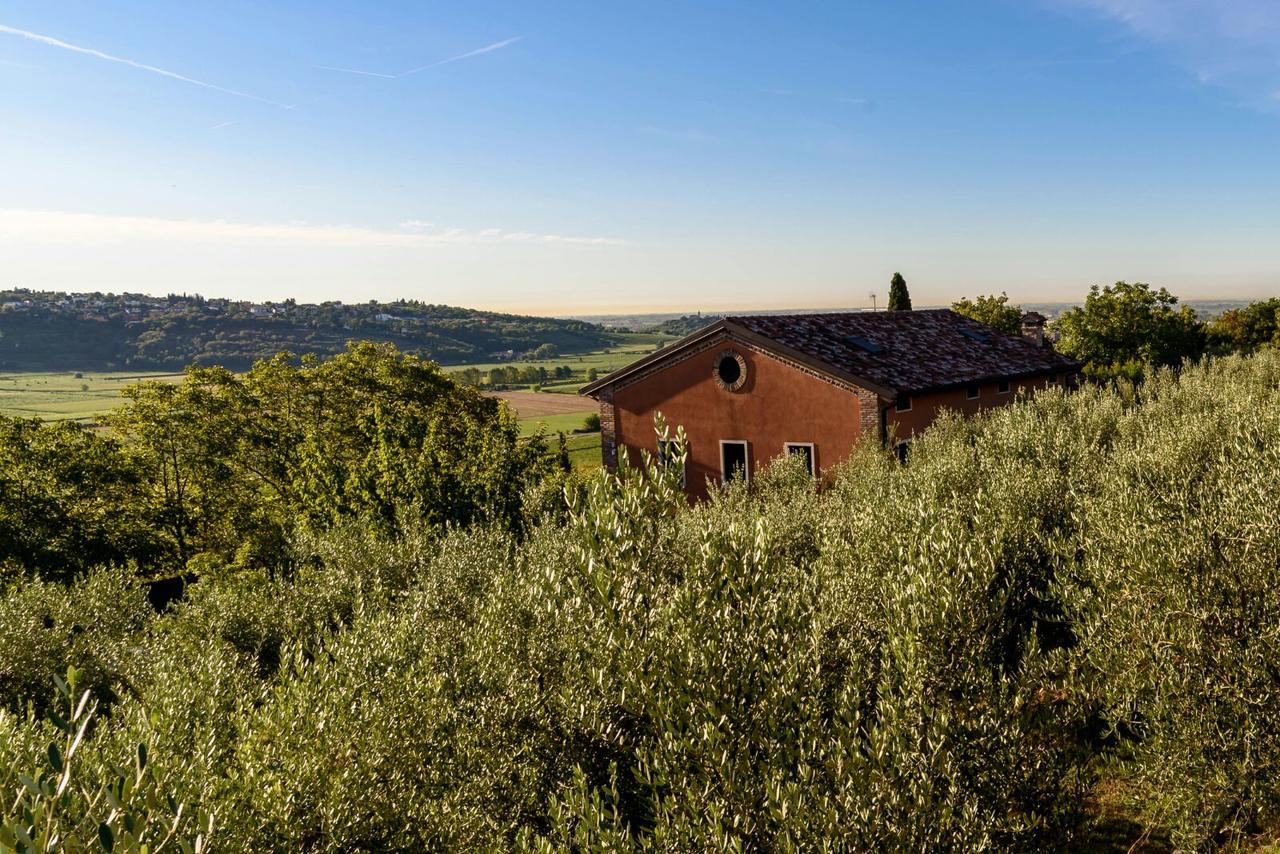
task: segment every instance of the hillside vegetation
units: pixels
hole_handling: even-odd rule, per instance
[[[439,492],[389,490],[392,480],[326,480],[313,466],[346,442],[322,422],[295,448],[318,524],[305,513],[286,539],[287,559],[267,564],[215,548],[183,600],[157,616],[128,569],[90,569],[68,585],[41,579],[41,566],[8,581],[0,607],[0,840],[74,838],[122,851],[178,841],[209,850],[1014,850],[1148,842],[1189,851],[1275,840],[1280,817],[1280,353],[1268,351],[1173,372],[1153,370],[1143,386],[1050,392],[971,421],[945,420],[916,441],[907,466],[874,444],[863,444],[823,490],[786,461],[694,508],[681,497],[678,468],[548,479],[499,511],[447,518],[420,509],[387,515],[387,500],[432,504]],[[430,409],[425,436],[447,437],[449,407]],[[366,354],[365,388],[391,366]],[[322,503],[326,486],[369,504]],[[244,461],[270,433],[245,434]],[[360,411],[379,424],[376,394]]]
[[[259,304],[183,296],[160,298],[138,295],[70,294],[22,291],[0,291],[0,371],[179,371],[191,364],[214,365],[238,371],[282,351],[332,356],[342,352],[351,339],[394,344],[400,350],[445,364],[488,361],[532,354],[582,353],[597,350],[619,339],[618,335],[581,321],[503,314],[401,300],[394,302],[299,304],[293,301]]]

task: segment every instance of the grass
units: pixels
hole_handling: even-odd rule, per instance
[[[93,423],[102,415],[115,409],[121,404],[120,391],[129,385],[143,380],[180,381],[182,374],[153,374],[84,372],[77,376],[75,372],[12,372],[0,374],[0,414],[15,417],[36,417],[51,421],[66,420]]]
[[[568,438],[566,445],[570,461],[573,468],[595,468],[600,466],[602,462],[601,451],[601,435],[598,431],[590,434],[582,434]]]
[[[576,430],[583,428],[586,415],[595,410],[587,410],[582,412],[542,416],[520,419],[521,434],[525,436],[533,435],[538,430],[539,426],[545,425],[545,431],[550,437],[559,432],[571,433]]]
[[[181,381],[183,374],[163,374],[84,372],[77,376],[76,372],[0,372],[0,415],[16,417],[35,417],[50,421],[73,420],[90,425],[121,404],[120,390],[133,383],[153,379],[171,382]],[[581,427],[585,417],[595,406],[584,398],[580,409],[568,402],[588,380],[587,372],[594,367],[600,377],[626,365],[653,351],[657,344],[671,340],[669,336],[645,334],[618,335],[618,344],[604,350],[584,354],[566,355],[545,361],[489,363],[447,366],[444,372],[452,374],[470,366],[483,370],[501,366],[554,368],[568,364],[575,372],[574,379],[544,386],[546,409],[513,403],[522,417],[522,429],[527,436],[535,432],[540,421],[546,421],[549,432],[568,431]],[[529,425],[524,423],[536,417]]]
[[[632,334],[625,336],[625,343],[596,352],[573,355],[566,355],[547,360],[495,362],[455,365],[444,367],[445,373],[454,374],[471,367],[484,372],[496,367],[513,367],[520,369],[527,367],[541,367],[551,371],[557,367],[567,365],[575,371],[573,380],[544,385],[543,390],[561,393],[574,393],[589,381],[586,375],[593,367],[601,377],[610,372],[625,366],[654,351],[658,344],[672,340],[670,336]]]

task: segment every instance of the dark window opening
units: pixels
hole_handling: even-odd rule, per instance
[[[727,441],[721,443],[722,471],[723,481],[727,483],[740,478],[747,478],[748,474],[747,446],[745,442]]]
[[[906,412],[911,410],[912,406],[912,401],[910,396],[906,395],[899,395],[895,402],[895,409],[899,412]]]
[[[910,450],[910,444],[909,440],[905,440],[898,443],[895,448],[896,454],[899,462],[904,465],[908,462]]]
[[[741,377],[742,373],[741,367],[737,359],[731,356],[724,356],[719,362],[717,368],[717,373],[721,381],[727,386],[731,386],[738,382]]]
[[[814,448],[812,444],[800,443],[787,443],[785,447],[787,454],[789,455],[802,457],[809,472],[812,476],[816,474],[814,456]]]
[[[1051,384],[1057,384],[1059,381],[1059,373],[1054,373],[1050,375],[1049,382]]]
[[[998,385],[998,393],[1003,394],[1009,393],[1010,389],[1010,382],[1007,380],[1001,380]]]
[[[976,385],[971,385],[967,387],[967,399],[972,400],[980,398],[980,386]]]

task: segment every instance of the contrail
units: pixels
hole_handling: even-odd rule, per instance
[[[241,123],[242,119],[233,119],[231,120],[221,122],[210,127],[209,130],[215,130]]]
[[[467,52],[457,55],[423,66],[406,71],[396,76],[403,77],[472,57],[498,50],[522,40],[524,36],[516,36]]]
[[[348,68],[322,65],[314,66],[320,69],[351,74],[389,79],[396,79],[397,75],[379,73]]]
[[[111,55],[100,51],[71,44],[55,38],[0,24],[0,33],[6,33],[39,43],[107,61],[123,64],[144,71],[204,88],[286,109],[293,109],[293,106],[248,93],[220,86],[160,68],[124,58]]]
[[[516,36],[476,49],[396,74],[387,74],[350,68],[320,65],[316,67],[321,69],[357,75],[389,79],[398,79],[427,70],[501,49],[522,40],[524,36]]]

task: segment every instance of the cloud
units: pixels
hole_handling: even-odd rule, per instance
[[[252,94],[220,86],[183,75],[175,72],[105,53],[100,51],[71,44],[55,38],[0,24],[0,33],[12,35],[31,41],[99,59],[132,67],[150,73],[211,90],[292,110],[291,106]]]
[[[1225,87],[1239,92],[1260,106],[1280,83],[1280,4],[1272,0],[1050,0],[1058,8],[1087,11],[1115,22],[1143,41],[1171,50],[1200,82]]]
[[[209,127],[210,130],[216,130],[238,124],[243,120],[241,119],[233,119],[218,123]]]
[[[78,244],[119,243],[143,239],[213,243],[268,243],[356,247],[403,247],[408,248],[452,245],[518,243],[550,245],[606,246],[625,245],[626,241],[610,237],[570,236],[488,228],[481,230],[439,228],[421,220],[408,220],[392,231],[349,225],[319,225],[302,222],[252,224],[212,220],[192,220],[40,210],[0,209],[0,243]]]

